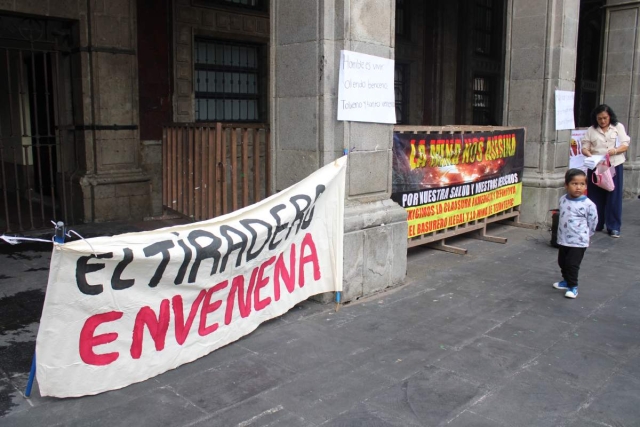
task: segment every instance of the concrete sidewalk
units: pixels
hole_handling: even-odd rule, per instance
[[[301,303],[285,315],[260,326],[254,333],[205,357],[147,381],[101,395],[72,399],[41,398],[36,384],[30,400],[22,396],[30,364],[47,275],[50,246],[5,249],[0,259],[0,426],[440,426],[640,426],[640,264],[636,261],[640,235],[640,200],[624,201],[624,224],[620,240],[598,232],[583,261],[579,298],[570,301],[550,285],[559,279],[555,250],[548,245],[550,232],[495,225],[489,233],[510,239],[505,245],[464,238],[448,242],[469,249],[469,255],[461,256],[420,248],[410,252],[407,284],[334,311],[333,307],[310,302]]]

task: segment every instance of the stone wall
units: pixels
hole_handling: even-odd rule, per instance
[[[506,41],[505,100],[503,117],[505,125],[526,127],[525,160],[522,213],[524,222],[542,223],[550,220],[549,210],[557,207],[557,201],[564,188],[564,174],[569,162],[569,147],[570,131],[555,131],[555,89],[574,91],[579,11],[579,0],[513,0],[508,2]]]
[[[624,167],[624,192],[626,197],[636,197],[640,192],[640,147],[638,142],[640,134],[640,26],[640,2],[633,2],[618,0],[607,0],[605,16],[605,35],[603,43],[603,53],[601,87],[601,101],[611,106],[615,112],[620,122],[624,124],[631,138],[631,144]]]
[[[138,104],[135,0],[104,0],[82,1],[54,0],[38,1],[9,0],[1,3],[0,11],[19,12],[43,17],[64,18],[74,21],[76,38],[69,63],[73,69],[73,79],[62,83],[61,87],[69,86],[73,96],[68,98],[62,94],[64,100],[70,102],[73,106],[63,105],[60,111],[73,111],[74,115],[68,122],[76,128],[69,140],[78,145],[74,151],[80,155],[74,175],[75,187],[82,195],[80,218],[86,222],[117,220],[140,219],[149,214],[149,178],[140,167],[140,152],[138,132]]]

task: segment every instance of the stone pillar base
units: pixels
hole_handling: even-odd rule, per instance
[[[564,173],[558,173],[541,175],[536,173],[530,174],[525,172],[523,180],[523,188],[521,212],[520,220],[525,223],[542,224],[551,225],[551,215],[549,211],[558,207],[558,198],[565,192],[564,183]]]
[[[372,295],[385,289],[402,283],[406,275],[407,265],[407,238],[408,234],[407,215],[406,211],[394,202],[391,199],[365,203],[346,200],[345,208],[344,241],[344,271],[342,301],[346,302],[356,300],[362,297]],[[333,302],[333,293],[317,295],[314,299],[324,303]]]
[[[640,162],[634,162],[626,161],[624,164],[624,189],[623,198],[637,198],[640,194]]]
[[[148,215],[152,217],[158,217],[163,215],[162,194],[163,183],[162,180],[163,173],[162,156],[162,140],[145,140],[141,142],[141,166],[145,173],[151,177],[150,184],[150,210]]]
[[[128,171],[123,173],[88,174],[80,177],[79,182],[84,201],[84,222],[133,221],[141,221],[150,214],[150,177],[142,171]]]

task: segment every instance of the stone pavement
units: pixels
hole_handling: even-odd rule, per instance
[[[567,299],[550,285],[559,278],[555,250],[548,245],[550,232],[494,225],[489,233],[510,239],[505,246],[463,237],[449,243],[468,248],[470,254],[462,256],[421,248],[410,250],[407,285],[344,306],[336,313],[331,306],[305,301],[285,315],[260,326],[254,333],[205,357],[147,381],[101,395],[70,399],[41,398],[36,384],[30,400],[22,396],[31,359],[46,279],[50,247],[0,247],[0,416],[1,426],[439,426],[582,426],[640,426],[640,263],[636,262],[640,236],[640,200],[624,201],[624,224],[620,240],[597,232],[582,264],[580,295],[575,301]]]

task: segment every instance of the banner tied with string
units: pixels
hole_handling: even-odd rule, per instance
[[[89,239],[54,245],[45,302],[36,344],[38,385],[43,396],[69,397],[96,394],[142,381],[199,358],[252,332],[263,322],[283,314],[296,304],[316,294],[342,290],[342,250],[346,156],[317,171],[304,180],[254,205],[211,220],[150,231]]]

